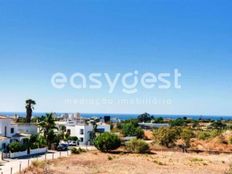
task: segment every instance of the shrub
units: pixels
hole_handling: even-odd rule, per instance
[[[71,149],[71,153],[74,154],[80,154],[80,153],[79,149],[78,149],[74,147]]]
[[[213,129],[215,130],[211,130],[203,131],[199,132],[197,136],[199,138],[197,139],[204,140],[208,140],[212,138],[214,138],[219,135],[220,135],[221,132],[218,130],[217,130]]]
[[[144,133],[143,129],[142,129],[138,127],[137,129],[136,127],[136,137],[140,139],[144,138]]]
[[[179,128],[173,127],[162,127],[153,131],[154,141],[159,144],[162,145],[163,145],[169,148],[169,147],[174,146],[176,141],[180,136],[181,130]]]
[[[207,132],[203,131],[205,132],[199,132],[198,137],[198,139],[202,140],[206,140],[210,138],[210,134],[211,133]]]
[[[13,142],[9,144],[9,148],[10,152],[14,153],[15,152],[25,151],[26,149],[21,143],[17,142]]]
[[[166,165],[166,164],[160,161],[156,160],[152,161],[157,164],[162,166],[165,165]]]
[[[192,162],[201,162],[205,161],[201,158],[193,158],[189,160]]]
[[[86,151],[85,149],[73,147],[71,150],[71,153],[74,154],[79,154],[83,152],[87,152]]]
[[[150,151],[149,145],[144,141],[139,139],[134,139],[130,140],[130,141],[126,143],[126,149],[131,152],[138,153],[146,153]]]
[[[18,142],[13,142],[9,144],[9,148],[10,152],[14,153],[15,152],[19,152],[21,148],[21,144]]]
[[[118,136],[117,135],[106,132],[102,134],[97,137],[96,138],[94,142],[95,147],[99,150],[103,152],[109,152],[109,151],[117,149],[119,146],[120,148],[121,142]]]
[[[78,150],[81,152],[86,152],[88,151],[84,149],[79,147]]]
[[[29,148],[27,144],[21,144],[21,150],[19,151],[24,151],[28,149]]]
[[[37,143],[35,143],[31,145],[31,149],[35,149],[39,148],[39,144]]]
[[[114,159],[110,156],[108,156],[108,160],[112,160]]]

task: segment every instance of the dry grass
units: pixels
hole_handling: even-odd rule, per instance
[[[132,174],[161,174],[165,173],[174,174],[203,174],[207,173],[214,174],[223,174],[229,171],[230,167],[230,163],[232,160],[232,155],[224,154],[217,155],[199,154],[195,154],[175,152],[159,152],[152,154],[141,155],[137,154],[105,154],[97,151],[89,152],[77,155],[73,155],[67,158],[61,158],[50,162],[46,165],[42,162],[33,164],[30,168],[25,171],[25,174],[40,174],[44,173],[55,174]]]

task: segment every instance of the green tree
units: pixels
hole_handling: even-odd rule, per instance
[[[167,147],[168,148],[174,146],[176,141],[180,136],[180,134],[181,130],[179,128],[175,127],[162,127],[158,129],[156,129],[153,131],[154,141],[159,144]]]
[[[170,121],[170,125],[173,127],[178,126],[185,126],[186,124],[186,120],[181,118],[177,118],[177,119]]]
[[[138,122],[139,124],[139,120],[137,119],[131,119],[123,121],[123,123],[121,124],[125,124],[130,123],[134,125],[136,127],[140,126],[139,125]],[[122,125],[121,125],[121,126],[122,126]]]
[[[185,143],[185,147],[188,148],[190,147],[190,141],[192,137],[193,139],[194,135],[194,134],[192,130],[187,128],[186,128],[182,130],[180,136],[181,138],[184,142]]]
[[[108,132],[104,132],[106,133],[103,133],[96,137],[94,143],[95,147],[99,150],[103,152],[108,152],[116,149],[120,147],[121,143],[121,142],[118,136],[114,134]]]
[[[210,128],[215,129],[221,130],[226,128],[227,125],[225,124],[221,121],[214,121],[214,122],[210,124]]]
[[[136,136],[138,138],[143,138],[144,136],[144,132],[141,128],[137,127],[132,123],[125,123],[127,124],[123,124],[122,131],[123,135],[126,136]]]
[[[39,140],[39,135],[37,134],[35,135],[31,135],[30,139],[29,140],[30,147],[31,149],[35,149],[40,147]]]
[[[36,102],[34,100],[30,99],[29,99],[25,101],[26,105],[25,107],[26,109],[26,122],[29,123],[31,122],[32,114],[34,107],[35,104],[36,106]]]
[[[163,123],[164,121],[163,117],[157,117],[159,118],[154,118],[153,121],[153,123]]]
[[[144,114],[139,115],[137,118],[139,122],[150,122],[152,119],[151,115],[147,113],[142,113]]]

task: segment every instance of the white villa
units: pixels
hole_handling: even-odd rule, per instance
[[[67,118],[67,120],[65,121],[59,121],[55,123],[60,126],[62,125],[66,127],[67,132],[69,132],[70,136],[75,136],[77,137],[79,141],[79,145],[89,145],[90,143],[90,135],[92,131],[93,133],[94,127],[91,123],[86,123],[84,119],[80,118],[80,116],[76,117],[70,116],[72,117]],[[110,125],[103,122],[99,122],[101,123],[97,123],[97,132],[102,132],[100,133],[106,132],[111,132]]]
[[[36,126],[32,124],[15,124],[12,118],[3,116],[0,116],[0,150],[1,150],[5,149],[7,145],[11,142],[15,140],[20,141],[24,138],[30,137],[30,135],[38,133],[37,132],[37,126]]]

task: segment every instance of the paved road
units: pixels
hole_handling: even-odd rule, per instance
[[[64,151],[60,152],[56,151],[50,151],[46,154],[37,156],[32,156],[23,158],[11,159],[4,159],[6,160],[2,162],[3,166],[0,166],[0,174],[14,174],[18,173],[23,170],[29,166],[30,166],[31,162],[35,160],[47,160],[56,159],[56,158],[69,156],[71,153],[71,151]],[[96,148],[92,146],[81,146],[79,147],[88,150],[95,150]]]

